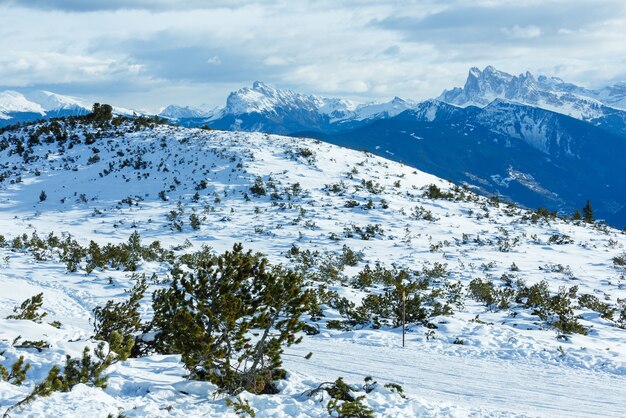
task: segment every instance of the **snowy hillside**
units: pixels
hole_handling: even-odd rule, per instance
[[[622,157],[626,149],[625,137],[589,123],[554,112],[497,98],[485,107],[460,107],[435,100],[423,102],[395,117],[374,122],[365,126],[332,134],[308,133],[308,135],[336,145],[367,150],[375,154],[400,162],[461,184],[468,184],[485,194],[500,196],[529,208],[545,207],[569,215],[589,199],[593,202],[597,217],[621,229],[626,225],[623,209],[626,202],[626,183],[622,174],[626,166]]]
[[[144,273],[149,287],[139,309],[144,322],[152,319],[151,293],[169,286],[180,258],[209,246],[219,254],[239,243],[301,273],[316,295],[320,310],[303,315],[308,325],[301,344],[286,348],[283,355],[287,378],[278,383],[278,395],[239,395],[259,417],[328,416],[329,396],[308,398],[303,393],[342,376],[379,416],[619,416],[626,407],[626,237],[623,232],[600,225],[557,218],[547,211],[530,212],[494,199],[487,199],[428,174],[382,158],[309,139],[254,133],[210,131],[160,125],[141,119],[98,124],[62,121],[7,130],[0,134],[0,319],[0,363],[9,369],[22,356],[31,365],[21,386],[14,378],[0,379],[0,412],[24,399],[55,365],[64,365],[66,354],[79,358],[85,346],[94,347],[93,309],[111,300],[123,301]],[[10,416],[237,416],[213,383],[188,380],[179,354],[150,354],[116,363],[106,370],[109,380],[106,390],[79,383],[69,392],[56,391],[15,409]],[[129,269],[129,264],[93,265],[94,248],[125,248],[121,244],[139,246],[135,232],[141,237],[142,250]],[[6,319],[22,301],[43,292],[44,320]],[[398,314],[400,288],[407,290],[408,322],[404,348]],[[362,387],[365,377],[371,376],[379,385]],[[406,397],[400,396],[388,382],[403,386]],[[423,113],[437,112],[436,106],[423,106]]]

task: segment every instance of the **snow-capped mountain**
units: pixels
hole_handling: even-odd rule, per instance
[[[255,81],[251,88],[245,87],[230,94],[227,99],[226,105],[222,112],[224,114],[277,113],[283,111],[294,110],[316,112],[323,113],[319,110],[324,108],[325,112],[331,113],[335,111],[340,111],[348,109],[351,104],[347,101],[334,101],[330,103],[323,98],[312,95],[307,95],[288,90],[282,90],[278,89],[259,81]]]
[[[22,94],[15,91],[8,90],[6,91],[0,92],[0,118],[9,119],[11,113],[36,113],[41,115],[45,114],[45,110],[40,104],[30,101]]]
[[[227,100],[226,107],[221,111],[222,115],[232,115],[256,113],[286,113],[290,111],[306,111],[329,117],[332,122],[372,119],[392,117],[414,106],[414,102],[395,97],[388,102],[378,103],[357,103],[351,100],[332,98],[327,98],[314,95],[307,95],[288,90],[277,89],[262,82],[256,81],[251,88],[243,88],[230,94]]]
[[[35,90],[25,94],[25,97],[30,101],[42,107],[44,112],[75,111],[80,113],[86,110],[91,111],[91,104],[82,99],[70,96],[66,96],[43,90]]]
[[[346,118],[359,121],[378,119],[383,119],[393,117],[409,109],[414,109],[417,105],[415,101],[394,97],[393,99],[387,102],[377,103],[368,103],[357,106],[352,115]]]
[[[173,105],[169,105],[162,110],[158,115],[165,118],[174,119],[203,118],[208,118],[212,116],[213,112],[212,110],[208,110],[200,107],[186,106]]]
[[[65,96],[42,90],[31,91],[24,94],[19,92],[9,90],[0,93],[0,126],[10,125],[19,122],[25,122],[45,118],[82,115],[87,114],[90,110],[91,106],[85,102],[75,97]]]
[[[439,96],[438,100],[458,106],[466,107],[470,106],[485,107],[496,101],[500,103],[509,102],[531,106],[563,114],[592,123],[613,133],[626,135],[626,90],[626,83],[620,83],[597,90],[591,90],[566,82],[556,77],[548,77],[541,75],[536,78],[529,72],[515,76],[498,70],[491,66],[487,66],[483,71],[474,67],[469,70],[467,80],[463,88],[456,87],[451,90],[446,90]]]
[[[498,70],[491,66],[487,66],[483,71],[475,67],[470,69],[464,88],[456,87],[451,90],[446,90],[437,98],[442,101],[460,106],[477,106],[482,107],[487,105],[496,99],[503,99],[546,109],[561,113],[584,120],[595,120],[615,112],[611,107],[626,109],[626,87],[622,84],[618,84],[596,91],[577,86],[555,77],[540,76],[536,78],[529,72],[515,76]]]
[[[58,94],[43,90],[37,90],[28,92],[24,94],[14,91],[8,90],[0,93],[0,112],[7,114],[10,113],[37,113],[44,115],[48,112],[75,111],[79,110],[83,111],[91,109],[91,105],[82,99]]]
[[[410,109],[403,112],[395,117],[393,119],[410,120],[428,122],[439,121],[437,122],[451,121],[458,117],[460,113],[466,113],[471,112],[471,109],[467,110],[459,106],[452,105],[435,99],[431,99],[419,103]]]
[[[331,133],[360,127],[375,120],[395,117],[406,110],[425,111],[427,105],[396,97],[385,103],[357,103],[351,100],[328,98],[281,89],[257,81],[250,87],[246,87],[230,93],[223,108],[210,110],[169,105],[160,115],[185,126],[209,125],[218,129],[269,132],[283,134],[314,132]],[[465,87],[443,92],[436,100],[461,107],[475,106],[484,107],[497,100],[519,103],[560,113],[593,123],[614,133],[626,134],[626,110],[620,109],[626,105],[626,84],[622,83],[594,91],[565,82],[559,78],[542,76],[536,78],[529,72],[515,76],[498,70],[488,65],[483,71],[475,67],[470,69]]]
[[[415,102],[396,97],[388,102],[380,103],[359,103],[349,100],[299,93],[291,90],[279,89],[256,80],[251,87],[245,87],[229,94],[224,108],[208,111],[202,111],[196,108],[169,106],[162,111],[159,116],[175,119],[181,124],[187,126],[198,126],[206,124],[219,129],[254,131],[263,131],[286,134],[301,131],[332,131],[352,127],[365,121],[392,117],[415,106]]]
[[[596,99],[612,107],[623,109],[626,109],[626,82],[621,82],[611,86],[607,86],[599,90],[592,93]]]
[[[63,95],[43,90],[33,90],[22,93],[17,91],[7,90],[0,93],[0,127],[25,122],[29,122],[41,119],[48,119],[58,117],[86,115],[91,112],[92,104],[83,99],[71,96]],[[122,107],[113,106],[114,114],[130,116],[143,113]]]

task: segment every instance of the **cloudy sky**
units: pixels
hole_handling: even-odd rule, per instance
[[[592,88],[626,79],[626,2],[622,0],[402,0],[302,0],[272,1],[214,0],[0,0],[0,90],[38,88],[155,112],[169,103],[223,105],[228,92],[261,80],[280,88],[365,101],[389,99],[394,96],[417,99],[437,96],[443,89],[463,84],[469,67],[490,65],[515,74],[526,71],[555,76]]]

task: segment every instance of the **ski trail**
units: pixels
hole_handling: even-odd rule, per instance
[[[313,351],[313,357],[308,361],[292,356],[285,356],[285,363],[288,369],[326,381],[342,377],[350,383],[362,382],[364,377],[371,376],[381,384],[391,382],[401,384],[407,393],[428,401],[440,402],[465,408],[498,410],[504,413],[573,417],[623,416],[626,412],[626,377],[617,375],[549,365],[534,361],[520,361],[485,358],[465,358],[436,353],[419,351],[415,348],[369,346],[343,340],[331,340],[319,338],[306,338],[301,345],[289,348],[288,353],[302,356]]]

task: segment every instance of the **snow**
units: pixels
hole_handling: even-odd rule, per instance
[[[613,107],[621,109],[626,110],[626,82],[621,82],[611,86],[607,86],[593,93],[593,94],[596,99]]]
[[[8,241],[22,234],[70,233],[85,246],[91,239],[101,244],[125,242],[133,231],[139,232],[145,244],[158,239],[165,248],[191,244],[190,252],[206,244],[221,252],[237,242],[266,254],[272,262],[290,264],[284,253],[294,244],[302,249],[339,252],[344,244],[364,254],[364,260],[344,272],[352,277],[368,263],[394,264],[418,270],[440,262],[447,265],[450,281],[466,285],[474,278],[492,278],[496,284],[504,273],[533,284],[546,279],[552,292],[563,286],[578,286],[578,294],[593,294],[613,305],[626,296],[626,270],[613,265],[612,258],[625,254],[626,236],[619,231],[557,220],[535,224],[523,219],[527,211],[491,206],[484,197],[464,202],[424,198],[422,189],[432,183],[447,191],[453,186],[429,174],[375,156],[303,138],[290,138],[258,133],[221,132],[163,126],[135,131],[122,125],[120,135],[99,137],[95,144],[59,147],[45,142],[34,147],[28,163],[10,148],[0,151],[0,172],[7,176],[0,184],[0,231]],[[328,320],[341,318],[335,309],[327,307],[317,336],[304,336],[303,343],[285,350],[284,362],[289,375],[278,395],[243,395],[260,417],[326,416],[325,403],[301,395],[322,382],[341,377],[356,386],[369,374],[382,385],[365,399],[381,416],[620,416],[626,407],[626,331],[588,309],[575,309],[590,333],[557,340],[557,332],[528,310],[493,312],[463,294],[463,306],[452,315],[430,318],[435,327],[433,339],[422,324],[409,324],[404,349],[398,328],[335,330],[324,327]],[[54,364],[62,364],[65,354],[79,356],[84,346],[93,346],[92,309],[111,299],[123,299],[133,283],[130,273],[114,270],[70,273],[56,255],[39,262],[29,251],[0,247],[0,318],[5,318],[16,304],[42,291],[47,315],[41,325],[28,321],[0,319],[0,362],[7,366],[23,354],[32,365],[24,387],[0,381],[0,412],[26,396]],[[69,393],[56,393],[22,408],[16,416],[176,416],[236,415],[210,383],[186,381],[179,356],[151,355],[111,366],[109,386],[104,390],[78,385]],[[268,196],[243,198],[256,177],[271,178],[280,191],[298,182],[303,194],[274,201]],[[354,225],[380,224],[385,234],[367,240],[343,237],[344,228]],[[138,272],[168,280],[168,265],[144,262]],[[47,341],[51,347],[40,352],[11,345],[18,334],[22,339]],[[368,292],[337,282],[331,288],[353,301],[360,301]],[[182,232],[172,229],[166,215],[180,203],[184,212]],[[402,384],[407,394],[406,400],[382,387],[387,382]],[[432,212],[435,222],[410,216],[416,205]],[[199,230],[190,229],[187,220],[192,212],[206,217]],[[574,243],[554,246],[548,239],[555,234],[568,234]],[[374,209],[344,207],[348,199],[374,202]],[[375,195],[362,188],[363,180],[379,183],[385,190]],[[348,189],[342,194],[329,193],[325,186],[344,182]],[[497,245],[504,238],[519,242],[506,252]],[[142,316],[150,318],[149,295],[142,303]],[[0,141],[13,134],[28,139],[26,130],[0,135]],[[100,161],[87,163],[97,147]],[[306,159],[297,151],[309,149],[314,155]],[[195,190],[201,180],[207,180],[207,189]],[[59,330],[47,324],[54,320],[63,324]],[[48,194],[45,202],[38,199],[42,189]],[[151,283],[150,293],[165,284]],[[168,202],[157,195],[166,189]],[[339,242],[329,238],[331,232],[340,236]],[[73,132],[83,138],[85,127]],[[510,272],[513,261],[520,272]],[[197,190],[201,198],[196,202],[192,199]],[[312,351],[311,361],[302,357]],[[382,198],[390,208],[382,209]]]
[[[482,410],[484,414],[492,413],[512,415],[578,417],[619,416],[623,413],[626,391],[623,385],[625,378],[591,371],[574,370],[556,365],[547,365],[539,361],[521,362],[477,356],[470,357],[444,351],[440,352],[425,350],[418,344],[413,345],[411,335],[405,348],[396,344],[385,346],[371,345],[359,339],[334,339],[332,345],[323,338],[312,337],[303,345],[288,351],[303,355],[312,351],[315,357],[308,363],[294,362],[287,356],[287,364],[303,373],[315,374],[329,380],[338,375],[350,381],[358,381],[370,375],[384,381],[402,381],[404,390],[441,407],[445,405],[468,406]],[[461,414],[472,414],[471,409]]]
[[[327,115],[340,114],[350,114],[350,112],[354,112],[357,108],[364,106],[363,104],[360,104],[350,100],[344,99],[331,99],[325,98],[320,100],[319,111],[323,114]]]

